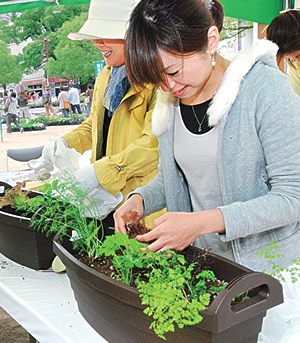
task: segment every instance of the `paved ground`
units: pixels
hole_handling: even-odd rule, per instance
[[[22,327],[15,321],[0,307],[0,343],[29,343],[29,335],[26,330]]]
[[[2,135],[3,140],[0,139],[0,173],[5,171],[5,149],[14,148],[19,148],[32,147],[41,145],[45,145],[48,141],[52,134],[62,135],[68,132],[73,128],[77,126],[68,125],[66,126],[48,126],[45,130],[37,131],[25,131],[21,134],[20,132],[14,132],[10,134],[6,133],[6,125],[2,123]],[[10,159],[9,162],[9,171],[13,171],[27,168],[26,163],[17,162]]]
[[[40,131],[30,131],[21,133],[17,132],[10,135],[6,133],[6,125],[2,125],[3,141],[0,137],[0,173],[5,171],[5,149],[12,148],[16,148],[31,147],[46,144],[52,134],[63,135],[77,126],[66,125],[68,126],[55,126],[47,127],[47,129]],[[0,343],[25,343],[29,342],[29,334],[0,307]],[[9,162],[9,170],[12,171],[23,169],[27,167],[25,163],[18,162],[11,160]]]

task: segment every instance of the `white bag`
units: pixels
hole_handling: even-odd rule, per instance
[[[73,175],[79,169],[91,164],[90,160],[91,158],[91,150],[87,151],[82,155],[74,149],[69,149],[66,141],[61,137],[55,134],[51,136],[51,137],[48,143],[44,147],[41,158],[36,160],[32,160],[28,162],[28,166],[32,169],[37,176],[41,176],[42,173],[50,173],[50,179],[59,179],[63,180],[64,176]],[[88,217],[99,217],[103,219],[112,211],[116,208],[116,207],[123,199],[123,195],[120,191],[116,197],[107,191],[99,184],[99,185],[89,192],[87,202],[91,200],[95,203],[97,210],[97,214],[91,209],[84,214]]]

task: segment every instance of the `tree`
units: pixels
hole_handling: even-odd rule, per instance
[[[7,43],[12,42],[18,44],[25,41],[29,38],[33,40],[33,42],[28,44],[23,50],[23,54],[18,54],[18,61],[22,68],[24,73],[29,74],[43,67],[46,61],[45,44],[43,40],[44,36],[49,39],[49,56],[55,58],[54,51],[55,47],[58,43],[56,34],[65,21],[70,21],[75,17],[83,13],[87,14],[89,5],[79,5],[75,6],[69,5],[67,6],[63,6],[42,8],[38,8],[25,11],[21,13],[14,13],[11,18],[12,22],[12,25],[7,25],[1,28],[5,38],[2,39]]]
[[[3,41],[8,44],[10,43],[10,39],[6,33],[9,22],[7,21],[9,20],[3,19],[1,20],[0,21],[0,40]]]
[[[247,31],[248,30],[253,28],[253,22],[245,21],[245,25],[241,25],[241,23],[239,19],[229,17],[225,17],[224,20],[223,28],[220,35],[220,40],[225,41],[223,40],[227,40],[227,45],[230,46],[234,44],[236,39],[239,37],[244,37]]]
[[[3,88],[6,89],[6,85],[12,83],[18,83],[21,81],[22,77],[22,73],[20,70],[15,56],[11,55],[10,51],[7,47],[6,43],[0,40],[0,84],[2,84]]]
[[[81,15],[76,17],[71,22],[65,22],[60,30],[56,34],[56,39],[58,43],[54,50],[54,54],[55,58],[51,57],[45,67],[48,75],[53,75],[63,77],[77,79],[75,78],[80,78],[83,84],[93,81],[95,73],[93,63],[95,61],[103,60],[103,58],[98,49],[94,45],[92,41],[73,41],[68,38],[67,37],[70,32],[78,32],[79,30],[87,19],[87,13],[82,13]]]
[[[6,34],[15,44],[25,41],[30,38],[34,41],[42,37],[57,31],[63,24],[65,22],[70,20],[84,12],[88,12],[89,4],[85,5],[73,5],[38,8],[27,10],[21,13],[14,13],[11,18],[13,24],[7,29]]]

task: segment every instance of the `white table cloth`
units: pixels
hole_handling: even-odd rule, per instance
[[[69,281],[66,273],[58,274],[51,271],[40,272],[20,265],[12,261],[0,254],[0,306],[37,340],[41,343],[108,343],[105,339],[100,336],[85,320],[79,312]]]

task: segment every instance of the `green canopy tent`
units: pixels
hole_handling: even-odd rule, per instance
[[[263,24],[269,24],[273,18],[277,16],[282,9],[289,8],[293,8],[295,0],[221,0],[221,2],[224,6],[226,16],[252,21]],[[57,6],[57,2],[61,5],[72,5],[88,3],[91,1],[89,0],[0,0],[0,14],[12,12],[20,12],[32,8],[50,6]]]
[[[56,0],[43,0],[0,0],[0,14],[8,13],[13,12],[22,12],[22,11],[34,8],[40,7],[53,6],[57,6],[57,4],[64,5],[74,5],[90,3],[90,0]]]
[[[294,6],[294,0],[289,1],[281,0],[221,0],[222,4],[223,4],[226,16],[257,22],[263,24],[269,24],[273,18],[277,16],[281,10]],[[0,14],[12,12],[20,12],[31,8],[51,6],[57,6],[57,2],[61,5],[72,5],[88,3],[91,1],[89,0],[0,0]]]
[[[282,10],[290,8],[294,8],[294,0],[287,1],[289,0],[220,0],[224,7],[225,15],[230,17],[256,22],[262,24],[269,24],[273,18],[277,16]]]

